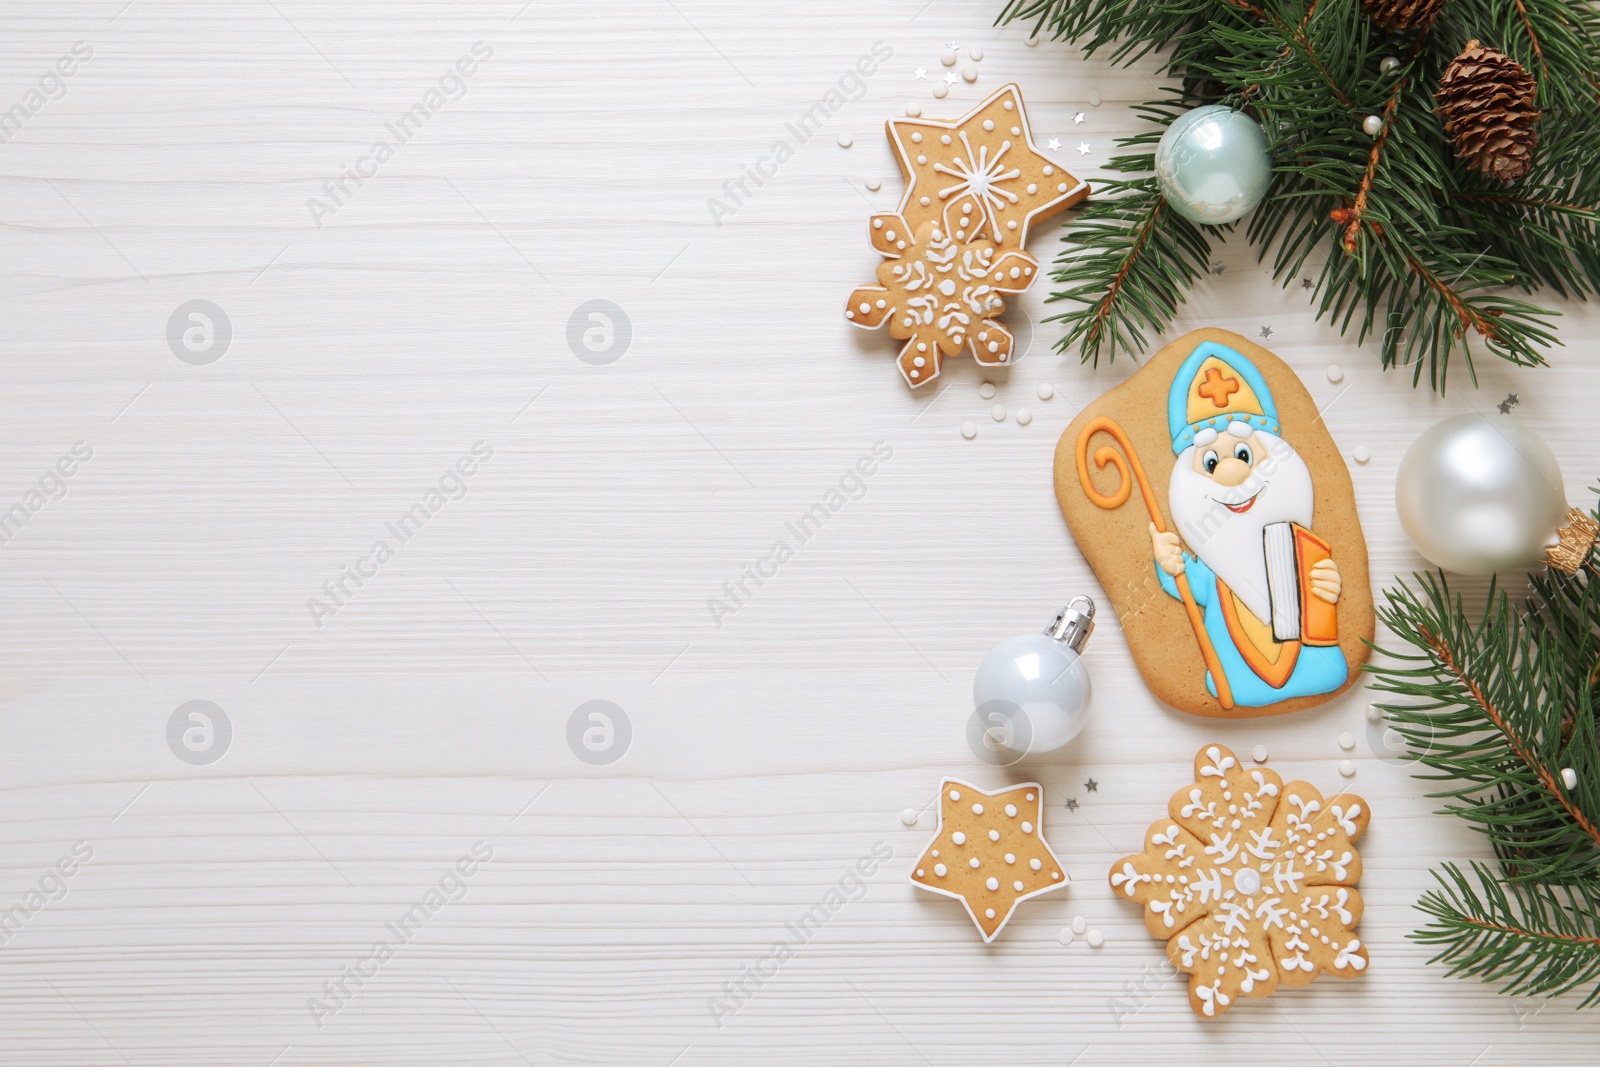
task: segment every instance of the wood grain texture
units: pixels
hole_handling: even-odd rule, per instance
[[[1033,347],[984,400],[972,365],[953,359],[936,393],[912,396],[895,373],[893,345],[844,323],[841,301],[876,265],[862,222],[899,196],[882,122],[915,100],[929,116],[953,116],[1008,79],[1023,85],[1036,135],[1092,182],[1152,80],[989,25],[999,3],[685,0],[408,2],[13,0],[0,15],[0,111],[21,101],[80,39],[94,55],[0,147],[6,329],[0,332],[0,513],[42,485],[54,495],[0,547],[7,607],[0,664],[0,907],[50,896],[0,943],[0,1059],[9,1065],[965,1063],[993,1057],[1060,1064],[1396,1062],[1457,1067],[1591,1056],[1595,1017],[1446,979],[1407,938],[1431,864],[1484,852],[1401,768],[1374,758],[1362,691],[1288,718],[1216,724],[1165,710],[1144,689],[1109,613],[1087,650],[1097,689],[1091,724],[1067,751],[1008,771],[983,768],[965,746],[971,669],[996,640],[1040,626],[1093,582],[1051,495],[1051,450],[1076,411],[1133,370],[1056,357],[1043,290],[1021,297]],[[1346,754],[1377,814],[1362,844],[1370,975],[1245,1005],[1216,1027],[1197,1023],[1135,910],[1110,898],[1103,871],[1137,844],[1202,741],[1270,748],[1276,770],[1335,790]],[[1391,487],[1404,446],[1435,419],[1522,395],[1513,415],[1547,436],[1579,501],[1594,471],[1595,311],[1570,304],[1552,369],[1519,372],[1489,360],[1442,398],[1418,392],[1314,316],[1300,287],[1279,288],[1238,242],[1195,291],[1173,333],[1208,324],[1259,336],[1306,380],[1340,448],[1372,451],[1352,472],[1377,588],[1420,564],[1395,522]],[[901,825],[946,775],[1047,784],[1049,837],[1075,884],[1024,906],[994,946],[983,946],[957,904],[914,892],[905,875],[933,824]],[[708,208],[881,39],[895,56],[718,227]],[[709,1007],[880,841],[895,856],[727,1017]],[[481,40],[494,55],[329,216],[309,209]],[[440,483],[454,493],[318,626],[308,606]],[[633,335],[623,358],[600,367],[574,357],[567,322],[581,303],[604,299],[624,309]],[[591,766],[567,746],[569,716],[589,699],[612,700],[632,723],[625,757]],[[223,358],[202,366],[174,358],[168,318],[197,298],[223,307],[234,334]],[[225,709],[233,739],[220,761],[191,765],[167,747],[174,710],[199,698]],[[759,586],[743,575],[841,482],[848,498]],[[984,49],[977,83],[930,97],[948,39]],[[1055,937],[1079,913],[1107,938],[1098,951]],[[57,492],[46,473],[81,440],[94,450]],[[459,493],[447,476],[479,440],[492,450]],[[308,1004],[342,979],[347,1001],[318,1025]],[[406,918],[442,881],[452,897],[412,931]],[[741,579],[750,595],[720,618],[707,604]],[[878,440],[892,451],[859,486],[850,476]],[[68,878],[48,874],[78,841],[93,852]],[[409,931],[390,959],[368,962],[393,924]],[[1041,260],[1055,253],[1054,224],[1031,242]],[[452,877],[480,840],[493,857]]]

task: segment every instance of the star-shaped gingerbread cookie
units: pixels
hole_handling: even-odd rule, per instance
[[[957,779],[945,779],[940,786],[940,813],[938,830],[912,871],[911,882],[924,889],[961,900],[988,943],[993,940],[1008,921],[1019,902],[1066,885],[1070,881],[1042,834],[1042,789],[1034,782],[991,793]]]
[[[1039,151],[1032,139],[1019,88],[1008,83],[960,120],[949,122],[925,119],[894,119],[887,122],[888,135],[907,183],[899,212],[914,232],[926,221],[939,221],[945,232],[964,242],[982,233],[1000,250],[1022,249],[1031,223],[1047,218],[1086,197],[1090,187]]]

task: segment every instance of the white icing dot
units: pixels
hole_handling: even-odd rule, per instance
[[[940,855],[940,850],[936,849],[931,850],[931,854],[934,858],[938,858]]]
[[[983,129],[986,131],[993,131],[995,127],[993,120],[985,120],[982,124]]]
[[[965,833],[959,830],[952,833],[952,839],[953,843],[959,846],[965,844],[967,839]]]
[[[900,814],[900,818],[903,824],[908,826],[915,825],[920,815],[916,809],[906,808]]]
[[[948,796],[951,801],[959,801],[961,793],[953,789],[949,791]]]
[[[1265,762],[1268,758],[1268,751],[1265,745],[1257,744],[1252,751],[1252,757],[1256,762],[1261,763]]]
[[[1359,446],[1353,451],[1353,456],[1358,463],[1364,464],[1370,461],[1371,457],[1370,450],[1364,446]]]
[[[925,366],[926,362],[925,358],[921,356],[916,356],[913,360],[913,366],[920,368]]]
[[[1241,821],[1238,819],[1233,819],[1231,823],[1231,828],[1235,830],[1239,829],[1241,826]]]
[[[843,148],[848,148],[852,146],[853,142],[853,138],[848,134],[840,134],[837,139],[839,146]]]
[[[1086,939],[1091,948],[1096,948],[1101,947],[1104,943],[1104,936],[1098,929],[1088,931]]]
[[[991,920],[995,918],[996,914],[995,910],[991,908],[986,910],[985,914],[987,918]]]
[[[919,342],[916,349],[920,352],[924,352],[927,350],[927,346],[925,342]]]
[[[1028,425],[1032,420],[1031,410],[1026,407],[1022,407],[1017,411],[1016,420],[1020,425]]]
[[[952,137],[948,134],[942,134],[940,140],[943,145],[950,145],[952,142]]]
[[[1047,177],[1053,175],[1054,171],[1053,166],[1047,165],[1043,167],[1043,175]]]
[[[1008,817],[1015,817],[1017,814],[1017,810],[1014,804],[1007,804],[1004,809],[1005,813]]]
[[[1355,747],[1355,739],[1352,733],[1347,731],[1341,733],[1338,738],[1338,743],[1341,749],[1348,751]]]
[[[927,162],[927,157],[924,155],[918,155],[917,160],[918,165],[925,165]]]
[[[1011,129],[1011,133],[1014,135],[1020,135],[1022,131],[1020,127],[1014,126]]]
[[[1038,193],[1038,185],[1035,183],[1029,183],[1025,189],[1030,195]]]
[[[871,308],[870,303],[864,301],[859,306],[860,313],[865,314],[870,312]]]
[[[1029,860],[1029,865],[1031,869],[1037,871],[1042,868],[1042,863],[1037,857]]]
[[[935,865],[934,871],[937,876],[944,877],[947,873],[947,868],[945,864],[940,863]]]
[[[992,891],[998,890],[1000,886],[999,880],[994,877],[989,877],[985,883],[987,888]]]
[[[1025,833],[1031,833],[1033,828],[1031,822],[1025,821],[1021,824],[1022,831]]]
[[[972,807],[973,814],[983,814],[984,808],[981,803],[974,803]]]
[[[1019,880],[1013,881],[1013,887],[1015,891],[1020,892],[1024,891],[1024,883]]]
[[[908,316],[903,319],[903,326],[910,327],[914,325],[914,319]]]
[[[1009,274],[1012,279],[1020,278],[1021,273],[1021,269],[1015,266],[1010,269]]]
[[[1031,792],[1025,793],[1025,799],[1031,802],[1035,799],[1035,794]]]
[[[846,314],[847,319],[854,319],[857,313],[852,309],[847,309]]]
[[[976,435],[976,429],[974,424],[970,420],[962,423],[960,432],[966,439],[973,439]]]
[[[1016,220],[1008,220],[1007,225],[1007,229],[1015,231],[1018,227]]]
[[[995,341],[990,341],[987,346],[987,349],[991,354],[999,351],[999,342]],[[1001,408],[1002,414],[996,418],[1003,418],[1003,408]]]
[[[916,871],[916,877],[925,877],[925,870],[919,867]]]
[[[887,301],[883,299],[879,299],[876,303],[876,308],[883,309],[887,307]]]
[[[1328,380],[1332,383],[1337,383],[1343,380],[1344,374],[1342,367],[1338,364],[1330,364],[1327,368],[1326,372]]]
[[[980,865],[980,860],[976,857],[972,857],[969,862],[969,866],[976,870]]]
[[[915,143],[921,144],[923,136],[919,131],[912,134],[911,140]]]
[[[894,230],[890,230],[885,233],[885,238],[890,241],[893,241],[897,239],[896,233]]]
[[[1353,761],[1347,759],[1339,761],[1338,770],[1341,775],[1345,777],[1351,777],[1355,775],[1356,771],[1356,767]]]
[[[1016,860],[1014,853],[1006,853],[1004,857],[1006,864],[1014,864]]]
[[[999,831],[991,829],[987,834],[992,842],[996,842],[1000,839],[1000,835]]]
[[[1234,875],[1234,886],[1242,894],[1250,896],[1260,891],[1263,886],[1259,872],[1250,868],[1243,868]]]
[[[879,218],[873,218],[872,223],[874,229],[881,229],[884,224],[883,219]]]
[[[1058,191],[1063,193],[1067,191],[1068,187],[1066,183],[1060,183],[1058,186]]]
[[[986,399],[991,398],[995,395],[996,389],[993,383],[985,381],[981,383],[978,391],[981,397]]]
[[[1061,876],[1060,872],[1054,870],[1051,875],[1052,880],[1059,880]]]
[[[1054,393],[1053,384],[1046,382],[1040,384],[1037,389],[1037,394],[1040,400],[1048,401],[1053,397]]]

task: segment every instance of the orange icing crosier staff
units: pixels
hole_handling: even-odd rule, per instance
[[[1112,419],[1102,416],[1091,420],[1084,428],[1077,441],[1076,463],[1081,485],[1089,499],[1101,509],[1115,510],[1127,502],[1136,481],[1156,533],[1166,533],[1164,520],[1138,455],[1122,428]],[[1224,710],[1233,708],[1231,691],[1214,647],[1205,628],[1204,617],[1193,595],[1185,572],[1180,571],[1175,580],[1181,599],[1199,645],[1202,658],[1217,689],[1218,699]],[[1104,432],[1113,438],[1122,449],[1120,453],[1110,445],[1104,445],[1094,453],[1095,468],[1102,469],[1109,465],[1117,469],[1119,480],[1116,490],[1109,495],[1100,492],[1093,484],[1088,465],[1088,449],[1091,438],[1098,432]]]

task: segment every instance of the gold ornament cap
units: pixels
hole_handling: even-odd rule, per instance
[[[1546,550],[1544,562],[1570,577],[1575,576],[1588,560],[1597,539],[1600,535],[1600,525],[1589,515],[1576,508],[1568,508],[1567,523],[1556,530],[1557,543]]]

